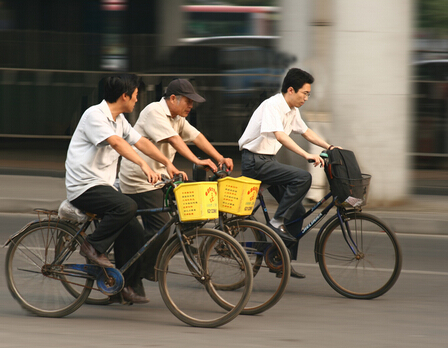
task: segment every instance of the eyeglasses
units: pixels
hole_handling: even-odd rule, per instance
[[[310,92],[307,92],[299,91],[306,96],[308,98],[310,98],[311,94]]]

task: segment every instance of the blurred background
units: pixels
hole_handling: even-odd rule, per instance
[[[354,151],[364,172],[373,174],[369,201],[378,205],[396,205],[413,195],[448,195],[448,2],[444,0],[345,1],[341,0],[242,0],[238,1],[138,0],[0,0],[0,173],[26,173],[39,168],[47,175],[63,176],[66,151],[72,134],[84,110],[102,100],[101,79],[114,72],[132,72],[141,76],[146,84],[133,113],[125,116],[133,124],[146,104],[160,99],[168,83],[175,77],[188,78],[208,102],[195,106],[188,119],[224,154],[239,160],[237,143],[252,113],[260,102],[278,92],[285,72],[292,66],[309,71],[315,78],[311,98],[300,110],[308,125],[331,143]],[[318,197],[327,183],[322,172],[308,168],[313,174],[313,189]],[[279,154],[282,161],[304,167],[308,165],[286,151]],[[297,141],[310,152],[319,153],[296,136]]]

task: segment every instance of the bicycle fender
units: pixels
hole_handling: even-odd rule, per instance
[[[4,247],[8,246],[11,242],[13,240],[22,234],[28,227],[34,223],[36,223],[40,221],[36,219],[36,220],[31,221],[24,226],[18,231],[11,235],[8,240],[4,243],[3,247]]]
[[[4,243],[3,247],[5,247],[9,245],[12,241],[22,235],[32,224],[39,223],[44,223],[49,221],[53,221],[57,222],[58,220],[58,224],[63,225],[69,228],[74,229],[73,225],[64,221],[57,219],[50,219],[52,220],[45,219],[41,220],[38,219],[31,221],[25,225],[18,231],[11,235],[8,240]],[[76,232],[76,227],[75,230]]]

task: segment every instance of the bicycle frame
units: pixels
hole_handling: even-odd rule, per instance
[[[335,205],[334,199],[330,204],[326,207],[306,226],[296,235],[294,236],[298,241],[306,234],[310,231],[310,229],[320,222],[328,213]],[[296,219],[285,225],[287,226],[296,222],[302,221],[309,216],[314,212],[326,201],[333,195],[329,192],[328,194],[307,211],[303,216]],[[267,207],[263,196],[260,192],[258,195],[259,204],[254,207],[253,214],[261,207],[267,224],[270,220],[270,219],[267,209]]]
[[[134,262],[140,258],[142,254],[146,251],[157,238],[174,224],[178,225],[180,222],[179,217],[172,199],[169,198],[168,207],[137,210],[136,215],[137,216],[145,214],[154,214],[162,212],[172,213],[172,216],[168,222],[149,240],[122,266],[119,270],[122,275]],[[204,275],[204,271],[201,266],[195,259],[190,256],[191,252],[187,243],[183,240],[180,228],[176,228],[176,232],[167,242],[171,241],[172,239],[177,238],[180,242],[185,261],[186,261],[192,271],[196,273],[200,280]],[[70,275],[82,278],[90,278],[101,273],[100,266],[88,265],[93,267],[83,267],[87,265],[80,264],[78,265],[70,265],[68,269],[75,271],[75,274],[70,273]],[[63,262],[70,254],[74,249],[70,247],[66,247],[61,252],[52,262],[52,266]],[[85,232],[90,225],[95,220],[95,216],[90,216],[88,220],[78,229],[71,243],[75,243],[76,238],[81,234]],[[158,254],[156,265],[158,264],[162,254],[163,256],[164,247],[162,247]],[[198,225],[203,224],[202,220]],[[155,279],[157,282],[157,274]],[[76,272],[76,271],[80,271],[81,273]]]
[[[344,221],[345,208],[336,206],[334,197],[330,204],[322,210],[317,216],[296,235],[294,236],[297,240],[297,244],[303,236],[304,236],[325,217],[335,205],[337,209],[336,215],[327,222],[329,222],[337,217],[339,221],[344,239],[354,255],[357,255],[358,249],[356,242],[353,240],[351,231],[348,223]],[[287,226],[302,221],[314,212],[325,202],[332,196],[331,192],[326,195],[311,208],[302,216],[284,225]],[[255,206],[252,215],[261,207],[267,224],[270,220],[270,219],[264,197],[260,191],[258,195],[259,204]],[[316,237],[315,248],[315,258],[317,262],[317,249],[320,239],[321,234],[327,225],[327,223],[321,227]]]

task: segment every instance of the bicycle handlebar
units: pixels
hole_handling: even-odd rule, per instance
[[[328,153],[327,155],[326,150],[325,150],[321,152],[319,156],[323,158],[324,160],[328,158]],[[309,163],[313,163],[316,162],[312,159],[309,159],[308,162]]]
[[[172,177],[174,178],[169,178],[167,175],[163,174],[162,175],[162,180],[154,184],[155,187],[162,187],[168,184],[173,184],[177,182],[183,182],[183,178],[182,174],[177,174]]]
[[[225,164],[222,164],[222,165],[221,169],[220,169],[214,173],[212,177],[210,177],[209,181],[215,181],[219,179],[227,176],[230,175],[230,170],[228,170]],[[211,170],[210,166],[206,165],[196,165],[197,164],[194,165],[197,170],[205,170],[209,169]]]

